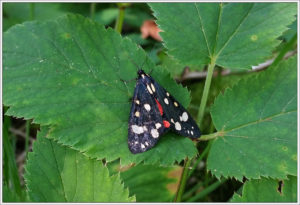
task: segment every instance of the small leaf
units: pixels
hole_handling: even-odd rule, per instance
[[[153,70],[151,75],[186,107],[190,102],[188,90],[178,85],[170,78],[169,74],[158,68],[146,57],[146,53],[128,38],[122,39],[118,33],[111,29],[107,30],[102,26],[78,15],[68,15],[53,21],[49,21],[44,23],[32,22],[13,27],[4,34],[3,58],[4,62],[3,83],[3,103],[11,107],[6,114],[27,119],[34,118],[34,122],[43,125],[52,125],[50,137],[65,145],[70,146],[93,158],[105,159],[110,162],[121,157],[121,164],[138,163],[142,161],[149,163],[159,163],[165,165],[170,165],[187,157],[192,157],[197,153],[192,140],[173,134],[164,135],[156,147],[150,151],[140,154],[134,155],[129,151],[127,142],[128,126],[128,120],[135,83],[133,79],[137,78],[137,71],[143,64],[143,69],[148,73]],[[127,84],[121,80],[129,81]]]
[[[256,65],[264,61],[267,57],[271,55],[271,51],[278,45],[280,41],[276,40],[287,28],[286,28],[295,18],[294,16],[297,12],[297,4],[293,3],[195,3],[179,3],[175,4],[163,3],[149,3],[157,19],[157,23],[163,31],[160,34],[170,55],[172,55],[183,63],[189,66],[196,65],[205,65],[210,63],[213,58],[218,66],[234,69],[249,69],[252,65]]]
[[[208,157],[207,164],[209,170],[218,177],[222,175],[226,177],[231,176],[235,177],[240,180],[244,176],[248,178],[260,178],[260,176],[266,176],[276,178],[284,178],[287,174],[297,175],[297,60],[295,57],[280,64],[276,68],[272,68],[242,80],[231,89],[227,89],[224,94],[220,94],[215,101],[211,109],[211,113],[214,124],[220,136],[214,140]]]
[[[130,195],[135,195],[137,202],[170,202],[173,198],[178,186],[180,175],[182,171],[182,167],[176,167],[172,168],[168,167],[161,167],[153,165],[138,165],[124,172],[121,172],[121,177],[123,180],[126,187],[129,187]]]
[[[244,184],[243,189],[242,196],[235,194],[230,202],[297,202],[297,177],[293,176],[289,176],[288,179],[283,180],[279,180],[263,178],[258,180],[252,180],[248,181]]]
[[[162,41],[161,36],[160,38],[159,32],[161,32],[161,31],[153,20],[146,20],[141,27],[142,38],[146,39],[148,36],[149,38],[149,36],[158,41]]]
[[[103,165],[101,161],[90,159],[83,154],[61,145],[51,140],[44,137],[48,130],[43,128],[41,133],[39,133],[38,138],[33,147],[33,152],[29,153],[29,156],[26,167],[26,173],[25,178],[31,199],[37,202],[129,202],[134,201],[134,197],[128,197],[129,191],[121,184],[120,177],[116,175],[110,177],[107,168]]]

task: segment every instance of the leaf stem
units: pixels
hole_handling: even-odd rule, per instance
[[[224,136],[224,132],[220,131],[220,132],[213,133],[211,134],[203,135],[199,138],[197,139],[200,141],[206,141],[214,139],[221,136]]]
[[[193,202],[198,200],[206,196],[210,193],[216,189],[225,182],[226,182],[226,179],[221,179],[219,182],[219,180],[215,182],[203,190],[193,197],[192,197],[188,200],[186,201],[189,202]]]
[[[183,170],[180,181],[178,190],[177,191],[174,201],[175,202],[180,202],[181,200],[182,195],[184,191],[186,182],[187,181],[189,168],[192,160],[189,160],[188,157],[185,161]]]
[[[211,83],[212,75],[213,77],[213,72],[215,65],[216,58],[212,58],[211,62],[208,67],[208,70],[206,79],[203,93],[202,97],[198,114],[197,119],[198,124],[200,127],[203,119],[203,118],[207,101],[208,96]]]
[[[121,3],[118,4],[119,10],[119,12],[116,20],[115,29],[117,32],[121,33],[124,19],[126,5],[124,5]]]

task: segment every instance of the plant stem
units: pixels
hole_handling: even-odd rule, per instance
[[[125,6],[120,5],[119,7],[119,11],[118,16],[116,20],[115,29],[117,32],[121,33],[124,19],[125,11]]]
[[[222,180],[219,181],[219,180],[215,182],[203,190],[198,194],[193,197],[192,197],[188,200],[186,201],[189,202],[193,202],[198,200],[206,196],[210,193],[216,189],[226,181],[226,179],[222,179]]]
[[[200,127],[203,119],[203,118],[207,101],[208,96],[211,83],[212,75],[213,77],[213,72],[215,65],[215,58],[212,58],[211,62],[208,67],[208,70],[206,79],[203,93],[202,97],[198,114],[197,119],[198,124]]]
[[[199,182],[195,185],[182,196],[183,201],[187,200],[194,192],[202,186],[203,186],[203,184],[201,181]]]
[[[208,71],[206,79],[203,93],[201,101],[197,119],[198,124],[200,127],[204,114],[205,108],[207,101],[208,95],[212,77],[213,75],[213,71],[215,66],[215,62],[216,58],[212,58],[210,65],[208,67]],[[188,159],[188,157],[185,161],[184,169],[180,179],[180,183],[179,188],[177,191],[176,197],[175,198],[175,202],[180,202],[185,187],[186,181],[190,175],[189,174],[189,167],[193,159]]]
[[[30,20],[34,20],[35,16],[35,3],[30,3]]]
[[[28,151],[29,144],[30,130],[30,120],[27,120],[26,123],[26,133],[25,140],[25,144],[26,158],[27,158],[28,153],[29,149]]]
[[[6,116],[4,116],[4,123],[3,127],[7,129],[3,129],[3,141],[4,155],[5,155],[7,160],[5,164],[5,166],[8,166],[9,173],[10,173],[12,188],[13,192],[17,193],[18,196],[22,197],[20,180],[19,178],[18,171],[15,159],[15,154],[13,151],[10,141],[8,131],[8,122],[9,124],[8,117]],[[7,176],[6,176],[4,177],[9,177]]]
[[[207,146],[206,146],[204,150],[199,157],[196,162],[193,166],[190,172],[189,173],[189,178],[195,170],[197,166],[200,162],[206,155],[208,152],[211,145],[211,140]]]
[[[96,7],[96,3],[91,3],[90,6],[90,18],[93,19],[94,19]]]
[[[186,182],[188,177],[189,166],[190,166],[192,160],[189,160],[188,157],[185,161],[183,170],[180,181],[179,187],[177,191],[176,198],[175,196],[174,202],[180,202],[181,200],[182,195],[184,191]]]
[[[276,57],[274,61],[271,65],[270,67],[276,67],[280,62],[288,51],[290,51],[297,42],[297,34],[295,34],[290,41],[286,43],[286,44],[281,50],[277,57]]]

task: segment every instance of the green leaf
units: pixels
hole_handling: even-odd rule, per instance
[[[158,26],[165,32],[160,33],[166,46],[169,50],[169,54],[173,56],[189,66],[194,65],[204,65],[209,64],[213,59],[218,66],[234,69],[247,69],[264,61],[271,53],[272,49],[276,47],[280,41],[276,40],[287,28],[286,28],[295,18],[294,16],[297,12],[297,4],[293,3],[229,3],[225,4],[221,3],[180,3],[176,4],[160,3],[149,3],[157,19]]]
[[[136,73],[139,67],[143,66],[145,72],[154,71],[150,74],[176,98],[186,107],[190,101],[189,94],[186,88],[176,84],[174,80],[170,79],[169,74],[158,68],[147,58],[145,52],[129,39],[121,37],[118,33],[111,29],[107,30],[102,26],[78,15],[68,15],[53,21],[41,23],[37,22],[27,23],[13,27],[4,34],[3,55],[4,64],[3,79],[3,103],[11,107],[6,114],[27,119],[34,118],[34,123],[45,125],[51,125],[51,132],[49,136],[62,144],[67,145],[93,158],[105,158],[109,162],[121,157],[121,164],[137,163],[144,161],[148,163],[159,163],[163,165],[170,165],[187,157],[193,157],[197,151],[191,140],[171,133],[163,136],[156,147],[144,153],[134,155],[129,151],[127,142],[128,126],[128,120],[135,83]],[[122,80],[129,81],[125,84]]]
[[[297,175],[297,60],[295,57],[281,63],[275,67],[259,73],[255,76],[251,76],[241,81],[231,89],[227,89],[224,94],[220,94],[215,101],[211,109],[211,113],[214,124],[218,132],[219,137],[215,139],[209,153],[207,164],[209,170],[218,177],[222,175],[226,177],[231,176],[241,180],[243,176],[250,178],[260,178],[260,176],[266,176],[276,178],[284,178],[287,174]]]
[[[125,186],[121,182],[119,175],[110,176],[107,167],[103,166],[102,162],[89,158],[74,150],[61,145],[51,140],[44,137],[47,134],[48,130],[42,127],[42,132],[38,133],[38,138],[33,147],[33,152],[29,153],[28,161],[25,168],[26,172],[25,178],[31,199],[37,202],[127,202],[134,201],[134,197],[128,197],[129,191],[123,187]]]
[[[130,195],[135,195],[137,202],[169,202],[173,199],[178,186],[180,175],[182,171],[182,167],[176,167],[172,168],[168,167],[161,167],[153,165],[138,165],[124,172],[121,172],[121,177],[123,180],[126,187],[129,187]]]
[[[242,196],[235,194],[230,202],[297,202],[297,177],[289,176],[287,180],[282,180],[282,185],[280,180],[271,179],[263,178],[259,180],[254,180],[248,181],[244,184],[243,189]],[[282,187],[279,189],[277,188]]]

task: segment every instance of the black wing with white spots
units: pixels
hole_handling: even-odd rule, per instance
[[[173,97],[150,76],[142,70],[138,70],[138,77],[132,103],[129,120],[128,135],[128,145],[131,152],[135,154],[147,151],[156,145],[161,135],[172,129],[179,134],[191,138],[198,138],[201,134],[197,125],[190,115],[178,101]]]
[[[159,100],[163,109],[164,113],[163,117],[166,120],[171,124],[170,128],[177,133],[183,136],[189,137],[192,138],[199,138],[201,135],[201,133],[198,127],[198,126],[194,120],[184,107],[171,95],[162,87],[156,82],[154,82],[154,86],[156,87],[157,93],[157,97]]]

